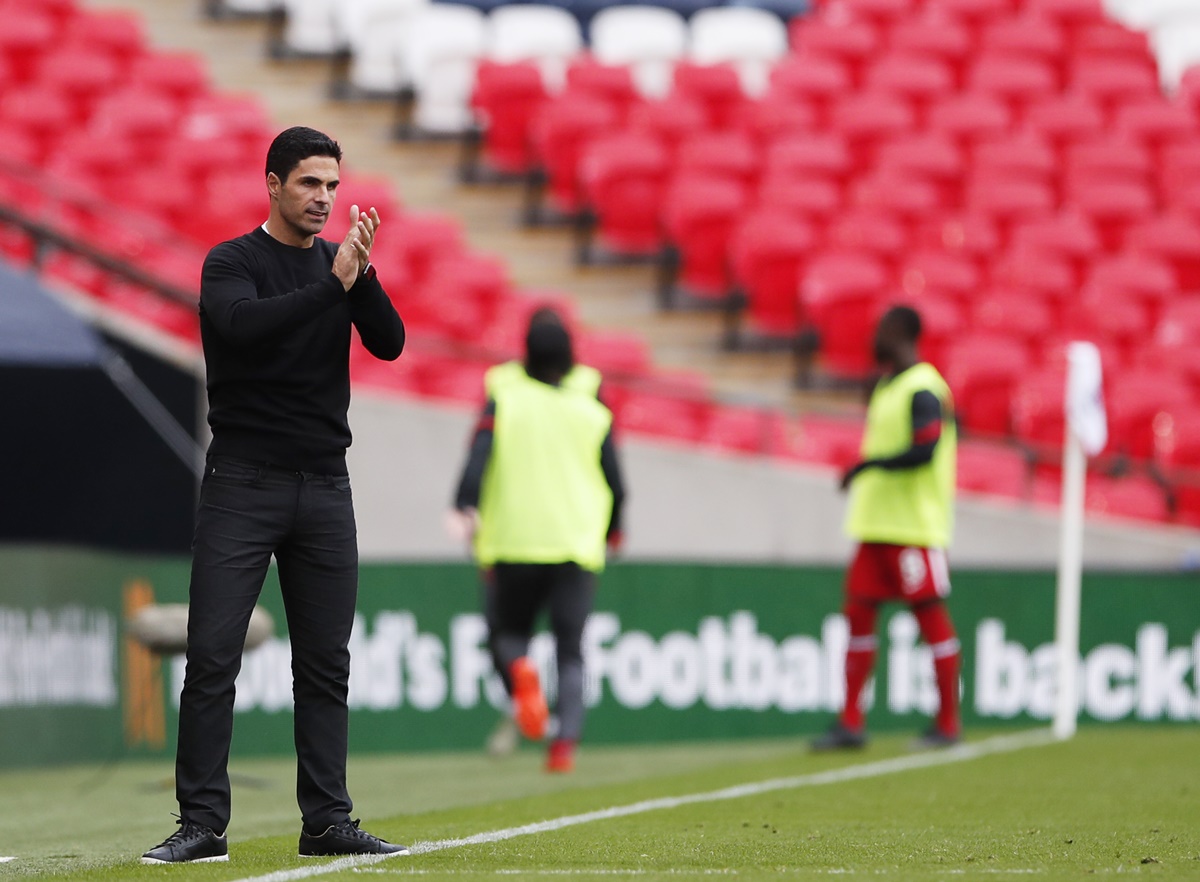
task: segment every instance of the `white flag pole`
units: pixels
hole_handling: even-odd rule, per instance
[[[1064,441],[1060,539],[1056,599],[1057,692],[1052,732],[1060,739],[1071,738],[1076,731],[1079,702],[1078,671],[1085,489],[1087,457],[1100,452],[1107,442],[1107,423],[1102,393],[1102,376],[1099,352],[1093,343],[1075,342],[1068,347],[1068,372],[1065,397],[1066,425]]]
[[[1057,696],[1053,727],[1054,735],[1060,739],[1071,738],[1076,732],[1078,704],[1078,668],[1084,512],[1084,493],[1086,473],[1086,458],[1082,444],[1072,429],[1068,425],[1064,446],[1060,538],[1056,599]]]

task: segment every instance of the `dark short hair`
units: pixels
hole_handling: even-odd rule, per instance
[[[267,175],[274,173],[281,182],[286,182],[288,175],[305,159],[315,156],[329,156],[340,162],[342,158],[342,151],[338,143],[327,135],[314,129],[302,126],[296,126],[286,129],[275,137],[267,152],[265,170]]]
[[[916,342],[920,337],[922,330],[922,323],[919,313],[912,307],[905,305],[896,305],[891,307],[886,311],[881,319],[881,323],[886,322],[895,327],[909,342]]]
[[[526,370],[533,378],[545,381],[556,381],[569,372],[574,365],[573,347],[569,333],[561,323],[543,322],[531,325],[526,337]]]

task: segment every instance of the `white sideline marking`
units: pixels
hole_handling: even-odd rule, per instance
[[[0,856],[0,863],[4,863],[13,861],[17,859],[16,856]]]
[[[517,837],[555,831],[572,826],[694,804],[729,800],[779,791],[850,781],[966,761],[993,754],[1008,752],[1056,742],[1050,730],[1035,730],[1014,735],[1000,736],[943,750],[899,757],[826,771],[735,786],[707,792],[645,800],[630,804],[452,839],[418,842],[410,847],[411,854],[415,855],[480,844],[494,843]],[[291,882],[348,870],[402,856],[396,855],[354,855],[336,859],[328,863],[243,878],[236,882]]]

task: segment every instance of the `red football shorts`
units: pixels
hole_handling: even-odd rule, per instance
[[[846,589],[849,599],[875,603],[890,601],[899,601],[912,604],[942,599],[950,594],[950,581],[945,552],[941,549],[878,543],[861,543],[858,548],[846,576]]]

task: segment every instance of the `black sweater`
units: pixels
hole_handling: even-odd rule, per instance
[[[310,249],[282,244],[260,229],[213,247],[203,266],[199,311],[201,335],[207,370],[208,419],[213,435],[209,453],[271,463],[286,468],[325,474],[346,474],[345,451],[352,441],[347,416],[350,397],[349,366],[350,328],[353,323],[366,349],[380,359],[395,360],[404,348],[405,332],[402,322],[371,269],[347,293],[331,269],[338,244],[317,238]]]

